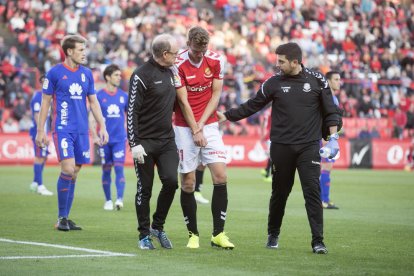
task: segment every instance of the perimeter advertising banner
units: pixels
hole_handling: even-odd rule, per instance
[[[403,169],[410,144],[410,140],[404,141],[391,139],[385,140],[380,139],[376,140],[349,140],[342,138],[339,140],[340,146],[340,157],[335,163],[335,168],[351,168],[349,167],[364,168],[395,169]],[[254,167],[265,167],[267,160],[267,145],[254,137],[244,137],[224,136],[223,138],[226,148],[228,165],[241,167],[245,166]],[[34,154],[32,142],[28,134],[23,133],[19,134],[0,134],[0,165],[13,165],[32,164]],[[52,140],[50,138],[48,164],[58,164],[56,153]],[[126,155],[126,165],[132,165],[133,164],[129,146],[127,146]],[[91,158],[96,160],[95,165],[100,163],[99,157],[91,153]],[[92,146],[91,150],[96,151]]]

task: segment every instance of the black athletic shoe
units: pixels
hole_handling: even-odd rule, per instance
[[[322,242],[317,242],[312,245],[313,251],[313,253],[318,254],[327,254],[328,252],[328,251],[324,243]]]
[[[171,242],[164,231],[160,231],[156,229],[150,228],[150,232],[151,236],[158,240],[160,244],[163,248],[170,249],[174,248],[173,247]]]
[[[69,224],[67,218],[61,217],[59,217],[57,222],[55,226],[55,230],[56,229],[60,231],[69,231],[70,229]]]
[[[74,221],[70,220],[68,220],[68,223],[70,230],[82,230],[82,227],[78,226]]]
[[[269,249],[277,249],[278,247],[278,236],[271,234],[270,235],[269,233],[268,238],[266,246]]]

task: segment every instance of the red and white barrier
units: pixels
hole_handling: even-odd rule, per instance
[[[368,141],[360,147],[352,147],[357,141],[342,138],[339,140],[341,151],[340,157],[335,164],[335,168],[361,167],[379,169],[403,169],[406,157],[410,144],[410,140],[382,139]],[[229,166],[244,167],[264,167],[267,161],[266,146],[257,137],[245,137],[225,136],[223,137],[227,152],[227,162]],[[11,165],[32,164],[34,153],[32,141],[27,133],[21,133],[17,134],[0,134],[0,165]],[[49,153],[47,164],[58,164],[58,162],[53,142],[49,144]],[[126,160],[126,165],[133,165],[131,154],[127,145]],[[92,161],[95,155],[91,153]],[[368,159],[366,155],[370,155]]]

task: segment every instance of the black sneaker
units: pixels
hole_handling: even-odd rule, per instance
[[[278,247],[278,236],[271,234],[270,235],[269,233],[268,238],[266,246],[269,249],[277,249]]]
[[[55,226],[56,229],[60,231],[69,231],[70,229],[69,224],[67,218],[61,217],[59,217],[57,222]]]
[[[168,238],[165,232],[164,231],[160,231],[156,229],[150,228],[150,232],[151,236],[158,240],[161,246],[162,247],[168,249],[172,249],[173,247],[171,242]]]
[[[327,254],[328,252],[328,251],[324,243],[322,242],[316,242],[312,245],[313,251],[313,253],[318,254]]]
[[[70,220],[68,220],[69,229],[72,230],[82,230],[82,227],[78,226],[74,221]]]

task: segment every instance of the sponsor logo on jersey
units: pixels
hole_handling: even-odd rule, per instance
[[[211,78],[213,76],[210,68],[208,67],[207,67],[204,72],[204,77],[207,78]]]
[[[67,101],[66,103],[65,101],[61,103],[61,115],[60,122],[61,120],[60,124],[63,125],[67,125],[68,123],[68,106]]]
[[[48,89],[49,81],[46,77],[43,82],[43,84],[42,88],[44,89]]]
[[[186,76],[187,81],[188,79],[192,79],[196,78],[196,75],[191,75],[193,76]]]
[[[125,155],[123,150],[120,151],[116,152],[115,151],[114,156],[116,158],[121,158]]]
[[[207,89],[211,87],[212,86],[212,82],[211,81],[205,86],[192,86],[194,87],[189,86],[185,87],[187,88],[187,91],[194,92],[202,92]]]
[[[72,83],[69,88],[69,91],[71,95],[70,98],[73,99],[82,99],[82,93],[83,91],[82,86],[77,83]]]
[[[281,88],[283,92],[284,93],[288,93],[290,91],[291,87],[289,86],[284,86],[286,87],[281,87]]]
[[[303,91],[306,92],[306,93],[311,91],[311,87],[309,83],[305,83],[303,87]]]
[[[113,118],[120,117],[120,110],[119,106],[115,104],[112,104],[108,106],[107,111],[107,115],[108,113],[107,117],[109,118]]]

